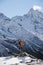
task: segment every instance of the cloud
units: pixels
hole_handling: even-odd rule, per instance
[[[41,6],[37,5],[34,5],[33,8],[34,10],[38,10],[38,11],[42,10]]]

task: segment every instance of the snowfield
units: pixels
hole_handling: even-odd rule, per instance
[[[0,65],[43,65],[43,61],[39,59],[35,59],[25,56],[27,57],[19,57],[10,56],[6,57],[0,57]]]

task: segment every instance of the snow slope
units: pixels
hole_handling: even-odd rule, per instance
[[[39,59],[34,59],[30,57],[26,56],[28,57],[1,57],[0,60],[0,65],[29,65],[27,64],[34,65],[43,65],[43,61]]]

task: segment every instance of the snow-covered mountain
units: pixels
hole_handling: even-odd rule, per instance
[[[39,12],[41,11],[36,10],[35,11],[32,7],[29,12],[26,14],[22,16],[16,16],[11,18],[11,19],[5,16],[4,14],[0,13],[0,56],[5,56],[9,55],[10,52],[10,54],[15,53],[19,53],[20,51],[20,47],[18,43],[19,38],[20,39],[23,39],[24,44],[23,49],[23,51],[27,51],[26,52],[31,54],[37,57],[39,57],[41,54],[41,59],[43,55],[43,13]],[[40,51],[41,51],[41,52],[40,53]]]
[[[43,13],[37,10],[34,10],[32,7],[29,12],[26,14],[22,16],[17,16],[12,18],[12,21],[16,22],[28,31],[40,38],[42,41],[43,39]]]
[[[43,39],[43,13],[39,12],[41,11],[36,10],[35,11],[32,7],[29,12],[26,14],[22,16],[18,16],[12,17],[12,19],[9,18],[4,15],[5,14],[0,13],[0,38],[1,36],[1,35],[5,37],[10,37],[11,38],[12,37],[13,38],[15,37],[13,36],[18,37],[19,34],[21,38],[22,35],[23,37],[23,33],[22,32],[25,32],[23,30],[27,31],[29,34],[29,32],[34,35],[41,39],[42,41]],[[24,33],[24,34],[25,34],[26,33]],[[4,35],[5,33],[5,36]]]

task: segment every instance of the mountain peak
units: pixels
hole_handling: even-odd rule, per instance
[[[3,16],[5,15],[2,13],[0,13],[1,18]]]
[[[9,18],[2,13],[0,13],[0,19],[9,20],[10,22],[10,18]]]
[[[41,12],[41,7],[37,5],[34,5],[30,10],[29,12],[34,14],[35,12],[36,14]]]
[[[39,15],[40,16],[41,15],[42,17],[43,13],[36,8],[36,10],[33,9],[35,8],[31,8],[27,14],[27,15],[31,15],[29,14],[34,15],[36,15],[34,16]]]
[[[39,11],[38,10],[34,10],[32,7],[27,14],[28,15],[32,14],[32,15],[36,13],[36,15]]]
[[[36,9],[36,11],[33,7],[32,9],[31,7],[30,12],[40,12],[40,11]]]
[[[0,18],[7,18],[7,16],[6,16],[2,13],[0,13]]]

